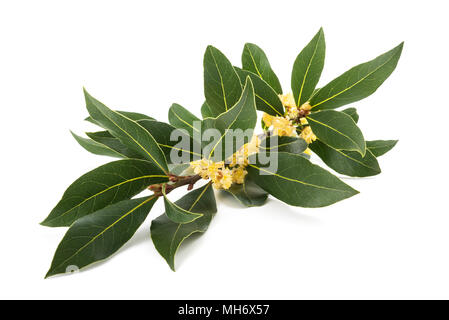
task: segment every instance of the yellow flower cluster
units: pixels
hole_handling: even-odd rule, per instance
[[[306,126],[301,132],[300,137],[301,137],[309,144],[316,140],[317,138],[315,134],[313,133],[311,128],[309,127],[311,126]]]
[[[299,110],[297,106],[296,105],[295,100],[292,93],[290,93],[283,95],[279,95],[279,97],[286,111],[285,117],[288,119],[295,119],[297,118],[299,114]]]
[[[231,186],[233,181],[232,176],[232,171],[228,168],[225,167],[224,161],[218,162],[214,162],[210,160],[204,159],[191,162],[190,164],[196,174],[200,175],[204,179],[210,179],[213,181],[213,185],[217,188],[227,189]]]
[[[278,116],[272,116],[268,114],[264,113],[263,116],[263,121],[267,127],[273,127],[273,133],[274,135],[283,136],[296,136],[296,128],[293,124],[292,121],[286,118]]]
[[[273,127],[273,134],[280,136],[297,136],[296,132],[296,128],[292,121],[292,120],[297,118],[301,110],[307,111],[311,111],[311,107],[308,102],[304,103],[301,107],[297,108],[292,92],[284,95],[278,95],[283,105],[286,110],[285,117],[276,116],[272,116],[268,114],[264,113],[263,116],[263,121],[267,127]],[[300,135],[305,141],[309,144],[316,140],[315,133],[314,135],[310,126],[305,126]],[[307,120],[304,116],[299,119],[299,123],[304,126],[308,124]]]
[[[248,157],[253,154],[257,153],[259,149],[260,141],[258,137],[254,136],[251,141],[243,146],[228,159],[226,163],[224,161],[216,162],[206,159],[199,160],[191,162],[190,164],[195,173],[199,175],[204,179],[211,179],[215,188],[220,189],[229,189],[233,183],[242,184],[247,174],[245,168],[248,164]],[[263,114],[263,121],[267,127],[272,127],[273,135],[284,136],[297,136],[296,126],[292,121],[298,118],[301,110],[310,111],[311,107],[308,102],[304,103],[299,109],[296,105],[292,93],[278,96],[286,110],[285,116],[272,116],[266,113]],[[309,144],[317,139],[310,126],[305,126],[299,135]],[[304,116],[299,119],[301,126],[309,124]],[[308,148],[304,153],[311,154]]]
[[[250,142],[244,145],[235,153],[228,159],[229,164],[230,163],[229,167],[234,167],[238,165],[245,167],[248,165],[248,157],[253,154],[257,153],[259,150],[260,140],[256,135],[254,136],[253,136]]]
[[[304,110],[309,111],[313,108],[312,107],[309,102],[305,102],[302,106],[301,104],[300,110]]]
[[[233,155],[228,160],[230,163],[227,168],[224,161],[216,162],[207,159],[203,159],[191,162],[190,164],[195,173],[199,175],[204,179],[211,179],[215,188],[218,189],[229,189],[233,183],[243,184],[247,172],[245,168],[248,164],[248,157],[253,154],[258,152],[260,141],[257,136],[254,136],[251,141],[243,146]]]

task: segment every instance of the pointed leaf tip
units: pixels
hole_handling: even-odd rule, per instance
[[[271,66],[265,53],[262,49],[255,44],[251,43],[246,43],[243,50],[241,60],[242,58],[242,69],[254,73],[271,86],[272,89],[278,94],[282,94],[282,89],[278,78],[271,67]]]
[[[189,192],[180,199],[175,202],[177,206],[185,210],[192,211],[201,211],[204,215],[193,222],[182,224],[176,223],[169,219],[165,213],[152,221],[151,228],[151,238],[157,250],[166,261],[172,271],[175,271],[175,255],[183,241],[195,233],[202,233],[206,232],[213,217],[217,210],[214,193],[210,182],[204,186]]]
[[[202,217],[204,214],[200,213],[192,212],[189,210],[184,209],[176,204],[176,203],[171,202],[167,197],[166,193],[165,192],[165,188],[163,188],[163,193],[165,209],[166,214],[169,219],[176,223],[184,224],[186,223],[190,223]]]
[[[164,154],[155,140],[154,137],[137,122],[117,112],[112,110],[102,103],[86,93],[86,107],[92,119],[110,132],[115,137],[119,139],[124,145],[138,153],[147,160],[155,164],[159,167],[162,172],[166,173],[168,172],[167,161]]]
[[[157,198],[151,196],[135,199],[122,201],[97,211],[90,215],[80,219],[73,224],[69,229],[62,240],[57,249],[50,267],[46,275],[46,278],[54,275],[67,273],[73,267],[80,269],[90,265],[95,262],[103,260],[109,257],[121,248],[135,233],[146,218]]]
[[[208,105],[213,113],[213,116],[217,116],[222,113],[225,112],[238,101],[242,91],[240,80],[231,63],[225,55],[218,49],[212,46],[208,46],[205,52],[203,60],[204,72],[204,94]]]
[[[321,28],[314,36],[312,39],[297,56],[294,62],[291,78],[291,86],[295,101],[297,106],[300,106],[310,99],[320,78],[324,66],[325,52],[326,47],[325,44],[324,34]]]
[[[318,91],[310,100],[310,104],[315,111],[328,109],[332,109],[361,100],[373,94],[392,73],[396,67],[402,52],[403,42],[401,44],[370,61],[357,65],[333,80]]]

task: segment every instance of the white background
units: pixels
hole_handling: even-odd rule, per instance
[[[447,152],[448,104],[448,26],[446,1],[185,1],[16,1],[0,1],[0,75],[1,141],[0,298],[151,298],[155,299],[238,298],[388,298],[449,298],[449,238]],[[199,114],[203,100],[202,57],[208,43],[218,47],[238,66],[244,42],[254,42],[264,48],[286,91],[289,91],[291,66],[295,57],[322,25],[325,31],[327,47],[326,62],[320,86],[356,64],[369,60],[405,41],[403,55],[395,72],[374,95],[353,105],[359,109],[361,126],[367,139],[400,139],[395,149],[380,159],[382,174],[373,178],[344,180],[360,191],[359,195],[327,208],[307,209],[290,207],[271,198],[265,207],[245,209],[226,198],[218,197],[219,211],[207,234],[181,249],[177,258],[177,272],[173,273],[156,251],[149,237],[149,222],[164,211],[159,201],[144,225],[130,242],[112,258],[75,275],[43,279],[64,229],[45,228],[39,225],[59,199],[67,186],[83,173],[110,160],[84,151],[69,134],[69,128],[78,133],[93,129],[81,120],[86,116],[82,87],[112,108],[146,113],[166,122],[170,103],[177,102]]]

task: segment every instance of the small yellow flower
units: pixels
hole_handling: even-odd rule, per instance
[[[233,180],[232,176],[232,172],[230,169],[226,168],[227,169],[222,170],[223,176],[221,180],[221,182],[223,189],[229,189],[232,184]]]
[[[247,173],[247,172],[243,167],[239,167],[232,170],[232,174],[233,182],[237,183],[238,184],[243,184],[245,177]]]
[[[207,168],[206,170],[208,178],[214,179],[217,175],[219,171],[220,170],[224,168],[224,162],[220,161],[222,162],[215,162],[217,163],[212,162]]]
[[[258,135],[254,135],[249,143],[245,144],[240,150],[244,149],[243,150],[244,152],[244,156],[248,157],[249,156],[253,154],[258,152],[260,143],[260,139],[256,136]]]
[[[280,94],[279,97],[284,107],[289,108],[295,107],[296,109],[296,105],[295,100],[292,93],[287,93],[289,94]]]
[[[308,122],[306,118],[300,118],[300,121],[301,125],[305,125],[309,123]]]
[[[273,124],[272,123],[273,116],[270,115],[266,113],[264,113],[262,119],[266,126],[269,127]]]
[[[200,159],[202,160],[197,160],[190,163],[190,164],[193,169],[195,173],[195,174],[199,174],[203,179],[208,179],[207,169],[208,167],[212,162],[210,160],[204,159]]]
[[[212,180],[214,188],[217,189],[222,189],[221,179],[214,179]]]
[[[296,129],[293,125],[291,121],[285,118],[276,116],[273,120],[273,133],[274,135],[283,136],[295,136],[296,134]]]
[[[311,126],[306,126],[301,132],[300,136],[309,144],[316,140],[317,138],[315,134],[313,133],[311,128],[309,127]]]
[[[297,107],[295,106],[296,107],[287,108],[286,118],[293,120],[298,118],[297,117],[299,116],[299,111]]]
[[[214,187],[217,189],[229,189],[232,184],[233,179],[232,178],[232,172],[230,169],[226,168],[227,169],[220,170],[218,174],[212,179]]]
[[[286,114],[285,115],[288,119],[292,119],[292,120],[297,118],[299,114],[299,110],[296,104],[292,93],[290,93],[283,95],[279,95],[279,97],[282,103],[286,110]]]
[[[228,159],[229,165],[231,167],[233,167],[237,165],[244,165],[244,166],[248,165],[248,158],[249,156],[258,152],[260,143],[260,139],[255,135],[254,135],[249,143],[248,143],[244,145],[235,153]]]
[[[301,105],[300,110],[304,110],[309,111],[313,108],[312,107],[309,102],[305,102],[305,103]]]
[[[308,155],[311,155],[311,149],[310,148],[306,148],[308,149],[304,150],[304,153]]]
[[[252,137],[250,142],[244,145],[227,160],[230,162],[229,167],[234,168],[232,169],[227,168],[224,161],[214,162],[210,160],[204,159],[193,161],[190,164],[195,173],[200,175],[204,179],[211,179],[215,188],[218,189],[229,189],[233,183],[237,183],[242,184],[247,173],[248,172],[244,169],[248,164],[248,157],[253,154],[258,152],[260,143],[260,139],[256,135]]]

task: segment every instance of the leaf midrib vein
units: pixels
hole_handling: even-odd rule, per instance
[[[313,105],[312,108],[313,108],[322,104],[338,96],[351,89],[363,81],[378,70],[392,60],[396,55],[394,53],[387,61],[379,66],[356,82],[350,86],[346,88],[338,93],[318,103]]]
[[[302,181],[295,179],[286,177],[272,172],[256,166],[252,164],[250,164],[248,165],[260,171],[263,171],[275,176],[279,177],[279,178],[294,182],[295,182],[311,187],[328,190],[331,191],[339,192],[350,193],[350,191],[342,190],[316,185]]]
[[[61,214],[57,217],[55,218],[50,220],[50,221],[64,216],[71,211],[80,206],[86,202],[92,199],[97,197],[101,194],[106,192],[112,189],[120,186],[124,184],[142,179],[157,177],[168,177],[165,175],[144,175],[146,176],[135,177],[137,178],[128,179],[117,184],[111,186],[87,198],[83,201],[78,204],[65,212]]]
[[[130,214],[145,204],[154,199],[154,196],[152,196],[147,199],[132,209],[115,221],[110,225],[100,232],[94,237],[84,245],[68,258],[54,268],[52,269],[57,269],[71,259],[77,255],[91,244],[97,239],[122,220],[128,216]]]

